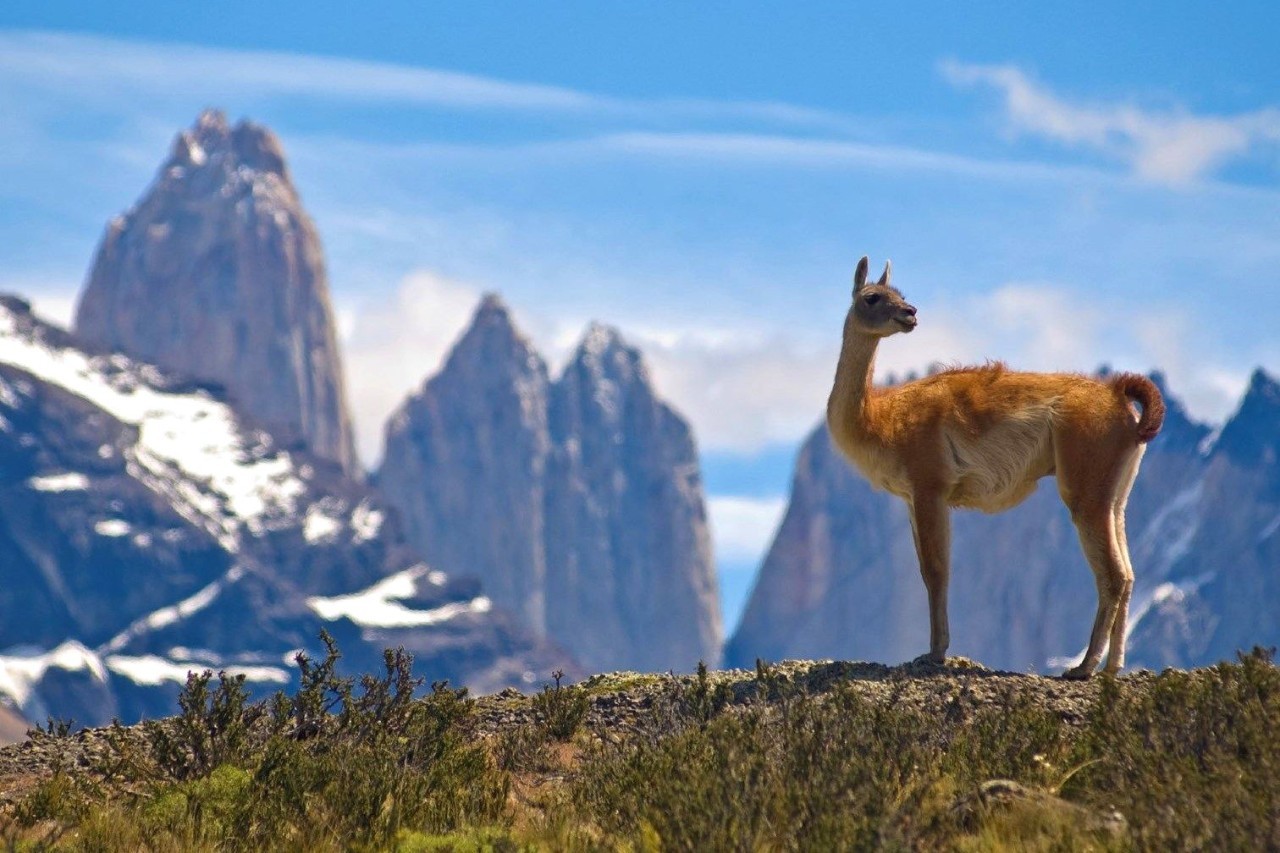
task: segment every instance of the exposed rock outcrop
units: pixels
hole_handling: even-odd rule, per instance
[[[240,407],[287,443],[303,442],[317,455],[335,462],[350,476],[358,472],[322,252],[318,235],[292,184],[279,141],[269,129],[245,120],[231,127],[221,112],[205,111],[191,129],[180,133],[154,182],[134,207],[109,223],[76,311],[75,330],[87,345],[125,353],[181,375],[223,385]]]
[[[523,614],[528,625],[568,648],[591,669],[684,669],[717,659],[721,630],[704,500],[692,434],[681,416],[657,398],[639,353],[607,327],[590,328],[560,379],[549,383],[545,363],[513,326],[508,312],[495,297],[487,297],[441,371],[393,415],[387,428],[385,457],[377,481],[391,502],[401,510],[409,537],[432,564],[458,574],[476,574],[497,602]]]

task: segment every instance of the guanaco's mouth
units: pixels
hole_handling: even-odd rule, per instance
[[[897,323],[901,326],[904,332],[910,332],[916,327],[918,320],[913,316],[895,318]]]

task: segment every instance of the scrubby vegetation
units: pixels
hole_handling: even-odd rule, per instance
[[[531,698],[508,694],[478,701],[441,683],[422,692],[404,652],[388,651],[383,674],[354,681],[339,676],[333,645],[324,661],[299,660],[302,685],[297,694],[249,704],[237,678],[192,675],[175,719],[108,732],[108,749],[86,769],[56,767],[3,812],[4,836],[17,849],[170,850],[348,849],[442,850],[605,849],[657,850],[856,849],[1059,850],[1276,849],[1280,837],[1280,673],[1262,650],[1205,670],[1106,678],[1088,688],[972,668],[874,669],[875,688],[854,664],[760,666],[755,674],[699,671],[690,677],[600,676],[576,687],[556,681]],[[46,743],[73,742],[76,735],[53,725],[32,735]]]

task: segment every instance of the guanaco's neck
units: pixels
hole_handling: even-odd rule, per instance
[[[850,319],[845,325],[842,345],[827,411],[829,428],[839,439],[861,440],[867,436],[871,426],[872,383],[875,355],[880,338],[856,331]]]

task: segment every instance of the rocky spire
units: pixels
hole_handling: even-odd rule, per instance
[[[548,631],[591,668],[606,669],[630,668],[653,671],[691,668],[700,660],[717,661],[721,634],[716,582],[697,454],[689,424],[657,397],[639,351],[627,345],[615,329],[592,324],[551,393],[551,429],[556,452],[548,498]]]
[[[495,601],[523,614],[528,624],[566,648],[589,669],[690,669],[700,660],[717,661],[721,631],[708,528],[696,453],[688,424],[657,398],[640,354],[610,328],[592,325],[559,380],[548,383],[546,368],[496,297],[487,297],[441,371],[391,417],[379,482],[429,563],[451,573],[477,575]]]
[[[1247,467],[1280,466],[1280,430],[1276,429],[1280,421],[1280,382],[1258,367],[1252,374],[1240,406],[1224,426],[1216,448],[1230,457],[1233,462]]]
[[[279,141],[269,129],[245,120],[231,127],[222,112],[209,110],[175,138],[170,154],[150,188],[133,208],[109,222],[76,312],[75,329],[90,344],[123,352],[196,379],[224,386],[242,409],[286,441],[300,441],[350,474],[358,471],[320,240],[292,184]]]
[[[385,453],[378,480],[383,491],[402,513],[409,539],[432,566],[478,577],[493,601],[522,615],[527,625],[540,633],[545,631],[544,589],[545,570],[543,510],[546,462],[550,449],[547,415],[548,378],[545,363],[514,325],[502,300],[493,295],[485,297],[466,332],[452,350],[442,370],[393,414],[386,428]]]

